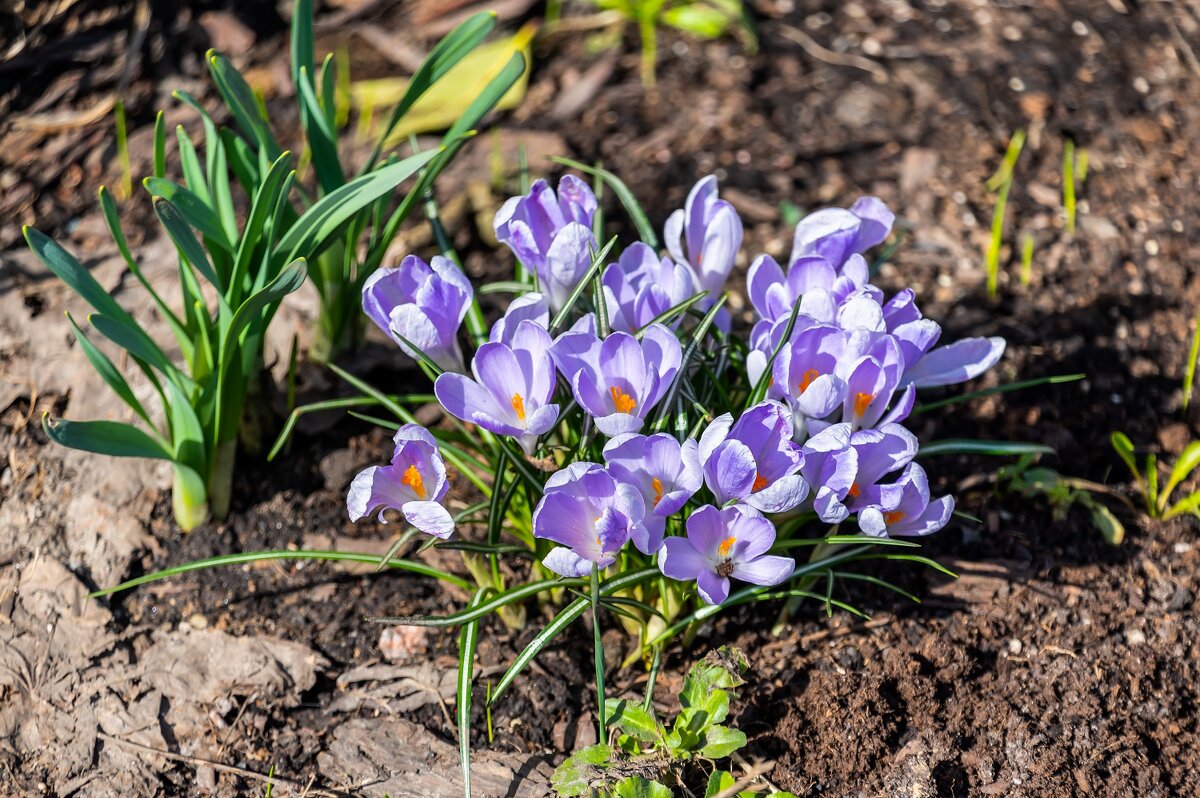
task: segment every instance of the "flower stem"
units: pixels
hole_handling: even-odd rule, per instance
[[[606,716],[605,674],[604,655],[599,611],[600,593],[600,584],[599,567],[594,565],[591,575],[591,595],[594,637],[595,673],[597,691],[598,715],[598,740],[601,745],[607,744]]]

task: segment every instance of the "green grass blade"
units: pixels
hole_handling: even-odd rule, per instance
[[[143,180],[144,187],[154,197],[168,200],[179,212],[187,222],[201,232],[204,237],[230,255],[234,255],[234,249],[228,238],[219,218],[214,210],[191,190],[166,179],[148,177]]]
[[[1055,450],[1051,447],[1039,444],[1009,441],[997,441],[966,439],[947,439],[920,445],[917,457],[969,454],[997,456],[1011,456],[1031,454],[1054,454]]]
[[[458,728],[460,762],[463,774],[465,798],[471,798],[471,769],[470,765],[471,747],[470,742],[471,720],[470,716],[475,652],[478,639],[478,621],[473,621],[464,626],[459,635],[459,665],[456,692],[456,712]],[[488,588],[480,588],[475,594],[471,602],[472,606],[478,605],[488,593]]]
[[[1183,386],[1182,408],[1185,412],[1189,406],[1194,387],[1197,361],[1200,356],[1200,310],[1198,310],[1194,323],[1194,330],[1185,371]]]
[[[563,306],[551,321],[549,329],[552,335],[560,331],[565,327],[570,315],[582,297],[602,271],[609,253],[618,241],[614,236],[595,254],[588,270],[571,292]]]
[[[469,581],[458,576],[423,563],[394,559],[385,559],[378,555],[354,552],[318,550],[272,550],[221,555],[187,563],[141,576],[115,586],[92,592],[87,597],[95,598],[123,591],[151,582],[163,580],[181,574],[204,569],[271,560],[304,560],[350,562],[373,564],[383,563],[391,568],[434,578],[468,590],[474,587]]]
[[[131,409],[149,425],[153,428],[153,422],[124,377],[112,361],[90,341],[68,311],[66,316],[74,331],[82,350],[90,363],[105,382]]]
[[[1171,494],[1177,486],[1191,475],[1200,465],[1200,441],[1194,441],[1187,446],[1176,461],[1167,482],[1160,493],[1158,504],[1160,512],[1165,508]]]
[[[1001,394],[1045,385],[1062,384],[1078,381],[1086,378],[1086,374],[1079,373],[1066,375],[1057,375],[1015,382],[971,392],[920,405],[913,410],[910,416],[988,396]]]
[[[797,302],[780,339],[757,382],[746,400],[745,408],[749,408],[760,402],[765,398],[773,377],[773,366],[779,355],[788,344],[792,335],[799,313],[801,305]]]
[[[1000,252],[1003,241],[1003,232],[1006,204],[1012,183],[1011,178],[1000,185],[994,207],[989,243],[985,253],[986,279],[986,289],[989,297],[993,298],[997,295]]]
[[[996,191],[1004,183],[1011,179],[1017,161],[1026,140],[1026,130],[1018,129],[1012,135],[1001,164],[997,171],[986,181],[986,185],[989,190]]]
[[[134,457],[167,460],[173,460],[171,453],[160,442],[142,430],[129,424],[104,420],[90,421],[71,421],[64,419],[51,420],[47,412],[42,418],[42,426],[47,437],[59,444],[69,448],[117,457]]]
[[[211,265],[204,249],[180,211],[169,200],[155,196],[153,200],[154,210],[164,228],[184,259],[218,290],[218,300],[223,303],[226,287],[224,282]]]

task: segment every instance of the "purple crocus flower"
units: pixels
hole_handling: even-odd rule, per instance
[[[608,437],[640,430],[646,415],[666,393],[680,366],[682,354],[678,338],[660,323],[646,328],[640,341],[629,333],[615,332],[602,341],[594,335],[586,332],[568,332],[559,337],[552,350],[555,363],[571,383],[575,399],[595,420],[598,429]]]
[[[394,438],[395,447],[390,465],[369,467],[358,474],[352,482],[347,495],[347,507],[351,522],[370,515],[381,508],[398,509],[411,525],[424,532],[444,540],[453,533],[455,525],[451,515],[441,503],[449,488],[444,462],[435,440],[427,430],[415,423],[400,427]]]
[[[737,212],[729,202],[719,199],[716,177],[711,175],[699,181],[689,193],[684,209],[674,211],[668,218],[664,227],[664,236],[669,253],[678,263],[687,264],[694,272],[699,289],[707,291],[711,301],[718,297],[732,269],[742,241],[743,227]]]
[[[377,269],[364,283],[362,295],[363,310],[371,320],[398,343],[408,356],[416,358],[417,354],[402,338],[425,354],[446,371],[464,371],[463,358],[457,339],[457,333],[472,301],[473,289],[466,275],[448,258],[435,255],[429,264],[413,254],[404,258],[398,267]]]
[[[603,569],[615,562],[616,554],[634,534],[644,512],[642,496],[635,486],[619,482],[606,470],[596,463],[577,462],[553,474],[547,481],[543,497],[534,511],[532,522],[534,536],[563,544],[544,557],[543,566],[563,577],[579,577],[589,575],[595,567]]]
[[[861,253],[885,240],[891,231],[895,216],[882,201],[875,197],[866,196],[859,199],[849,209],[831,208],[819,210],[803,218],[796,226],[791,261],[795,261],[803,256],[818,255],[838,268],[852,255]]]
[[[554,367],[549,352],[552,343],[548,332],[533,321],[525,320],[518,324],[510,345],[499,341],[485,343],[479,347],[471,364],[474,380],[460,374],[447,373],[439,376],[433,387],[438,400],[447,411],[461,420],[474,423],[496,434],[516,437],[526,452],[532,454],[538,438],[556,423],[559,411],[558,405],[551,404],[555,388]]]
[[[520,322],[528,320],[547,330],[550,321],[548,300],[542,293],[531,292],[516,297],[510,302],[503,316],[494,323],[489,335],[489,341],[500,342],[511,345],[513,337]]]
[[[525,266],[537,274],[553,310],[560,309],[589,268],[596,243],[591,227],[597,205],[595,196],[585,182],[572,175],[565,175],[559,182],[557,195],[544,180],[538,180],[531,186],[529,194],[508,199],[497,213],[494,222],[497,239],[508,246]]]
[[[851,446],[852,434],[850,423],[839,423],[825,429],[808,440],[803,447],[804,463],[801,473],[815,492],[813,496],[813,508],[823,522],[839,523],[845,520],[851,512],[844,502],[854,489],[858,468],[858,451]]]
[[[857,472],[846,503],[852,512],[860,512],[870,506],[891,506],[899,501],[900,486],[896,484],[879,484],[885,476],[903,468],[913,460],[919,448],[917,438],[908,430],[899,424],[883,424],[878,429],[858,430],[850,437],[850,445],[857,455]]]
[[[864,534],[877,537],[922,536],[938,531],[948,523],[954,508],[954,500],[949,495],[930,502],[928,481],[924,469],[916,463],[910,463],[896,483],[896,497],[894,501],[879,507],[867,507],[859,512],[858,520],[860,528]]]
[[[761,318],[771,321],[789,318],[797,302],[801,304],[801,313],[825,322],[832,322],[840,305],[856,292],[871,290],[867,263],[860,254],[851,255],[847,261],[839,267],[819,255],[804,255],[792,262],[786,274],[773,258],[765,254],[759,256],[751,265],[747,278],[747,288],[752,305]]]
[[[662,540],[667,518],[680,511],[703,484],[703,474],[699,463],[697,441],[690,439],[681,444],[670,434],[660,433],[655,435],[625,434],[612,439],[603,449],[608,470],[619,481],[633,485],[641,492],[646,509],[642,523],[646,532],[635,531],[635,542],[642,551],[657,551]],[[643,534],[648,542],[643,546],[637,541]]]
[[[730,413],[714,419],[701,436],[698,453],[704,472],[706,483],[720,505],[736,499],[764,512],[779,513],[793,509],[803,502],[808,492],[808,485],[799,473],[804,460],[800,448],[793,440],[792,414],[780,402],[766,401],[749,408],[735,423]]]
[[[624,251],[617,262],[606,267],[602,279],[611,330],[635,333],[658,316],[699,292],[690,268],[667,257],[660,258],[650,247],[637,241]],[[671,325],[678,325],[678,318]]]
[[[903,376],[904,383],[919,387],[934,387],[960,383],[974,378],[995,365],[1003,355],[1006,345],[1005,339],[999,337],[981,338],[963,339],[951,344],[934,348],[905,370]]]
[[[846,382],[837,374],[839,361],[845,351],[846,335],[841,329],[828,325],[813,325],[794,333],[792,338],[774,362],[771,395],[788,399],[792,407],[796,432],[802,437],[806,432],[807,419],[823,419],[843,403],[846,396]]]
[[[659,567],[663,574],[678,581],[696,581],[700,597],[709,604],[722,604],[729,595],[731,577],[742,581],[765,586],[777,585],[787,580],[794,573],[795,561],[788,557],[765,554],[774,545],[776,533],[770,521],[750,508],[737,505],[723,509],[707,505],[690,514],[686,524],[687,537],[670,537],[665,540],[659,554]]]

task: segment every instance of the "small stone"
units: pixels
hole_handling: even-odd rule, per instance
[[[427,630],[423,627],[397,626],[387,626],[380,635],[379,647],[382,657],[391,662],[404,662],[410,660],[417,654],[425,651],[428,647],[428,639]]]
[[[1008,650],[1011,655],[1019,655],[1023,648],[1022,642],[1018,639],[1013,638],[1008,641]]]
[[[197,613],[190,616],[188,620],[188,624],[191,628],[199,631],[207,629],[209,625],[208,619],[202,614]]]
[[[1126,630],[1124,634],[1126,642],[1130,645],[1143,645],[1146,641],[1146,636],[1141,630],[1137,629]]]

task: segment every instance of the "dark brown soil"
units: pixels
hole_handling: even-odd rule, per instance
[[[754,0],[758,54],[728,39],[704,44],[665,32],[656,91],[641,86],[632,35],[620,53],[590,54],[583,34],[559,34],[538,45],[527,101],[500,124],[562,135],[570,156],[603,163],[624,178],[654,220],[661,221],[699,176],[715,171],[746,222],[748,252],[786,253],[791,238],[778,209],[786,201],[806,210],[876,193],[898,211],[907,240],[880,274],[887,289],[912,285],[949,340],[968,335],[1004,335],[1009,353],[982,385],[1058,374],[1087,373],[1083,381],[981,400],[921,416],[914,427],[924,440],[959,437],[1035,441],[1058,450],[1044,462],[1066,474],[1129,490],[1129,478],[1107,441],[1115,429],[1170,461],[1197,430],[1197,416],[1181,412],[1181,384],[1193,314],[1200,303],[1200,160],[1200,5],[1062,1],[1039,4],[784,0]],[[979,523],[955,521],[925,551],[961,573],[959,581],[889,563],[872,571],[926,598],[918,607],[870,586],[839,585],[846,598],[873,615],[869,623],[808,605],[780,637],[769,634],[776,607],[738,610],[703,631],[692,648],[670,651],[657,697],[665,707],[683,669],[710,647],[730,641],[750,652],[753,670],[733,720],[751,736],[746,758],[773,760],[772,782],[801,796],[1200,795],[1200,631],[1196,619],[1200,555],[1195,518],[1153,523],[1104,498],[1128,528],[1124,546],[1107,547],[1079,508],[1057,523],[1046,503],[994,491],[986,479],[1000,461],[975,456],[930,459],[928,469]],[[264,749],[279,771],[303,783],[316,769],[340,672],[380,658],[379,629],[363,622],[365,615],[440,612],[466,598],[419,578],[290,563],[188,575],[112,600],[119,629],[179,625],[198,615],[230,634],[268,634],[307,644],[330,661],[324,677],[292,708],[249,699],[225,715],[235,725],[248,704],[263,721],[230,746],[229,762],[255,762]],[[179,536],[164,493],[155,509],[157,549],[142,558],[144,571],[225,552],[312,545],[316,535],[386,547],[391,528],[346,521],[343,490],[357,469],[384,458],[388,435],[355,421],[310,427],[275,465],[243,456],[231,521]],[[492,715],[495,750],[566,753],[590,735],[590,632],[579,627],[541,656]],[[88,161],[86,152],[107,139],[94,127],[28,146],[4,168],[30,197],[10,208],[15,218],[30,210],[45,231],[69,235],[75,215],[95,213],[62,182],[75,172],[85,198],[117,172],[111,154]],[[1030,132],[1009,202],[999,300],[986,298],[982,262],[995,197],[984,185],[1017,127]],[[1059,205],[1063,141],[1086,147],[1090,160],[1076,234],[1066,233]],[[613,73],[580,112],[556,116],[559,100],[589,67],[615,58]],[[7,408],[0,445],[36,459],[46,440],[26,424],[28,402]],[[508,662],[534,632],[511,635],[493,621],[479,653],[484,670]],[[472,270],[503,274],[509,262],[465,230],[459,240]],[[0,774],[16,773],[14,794],[34,789],[43,765],[5,747]],[[161,763],[160,794],[190,795],[196,783],[187,764]],[[443,710],[432,703],[408,716],[449,741],[455,733]],[[256,38],[254,64],[279,65],[286,42],[270,31]],[[1014,242],[1027,233],[1035,240],[1032,284],[1019,284]],[[379,4],[362,18],[389,31],[403,29],[408,19],[396,4]],[[452,668],[457,638],[435,631],[427,641],[430,661]],[[133,83],[149,99],[178,79],[148,70]],[[637,668],[614,675],[612,690],[641,691],[645,675]],[[487,747],[481,683],[476,695],[476,746]],[[419,391],[419,383],[377,368],[367,376]],[[217,795],[257,795],[255,784],[228,780]],[[37,98],[14,91],[10,110],[41,109]],[[189,80],[198,76],[191,55],[179,51],[174,62]],[[48,64],[36,92],[71,73]],[[37,302],[40,289],[17,276],[12,287]],[[0,503],[24,495],[0,482]]]

